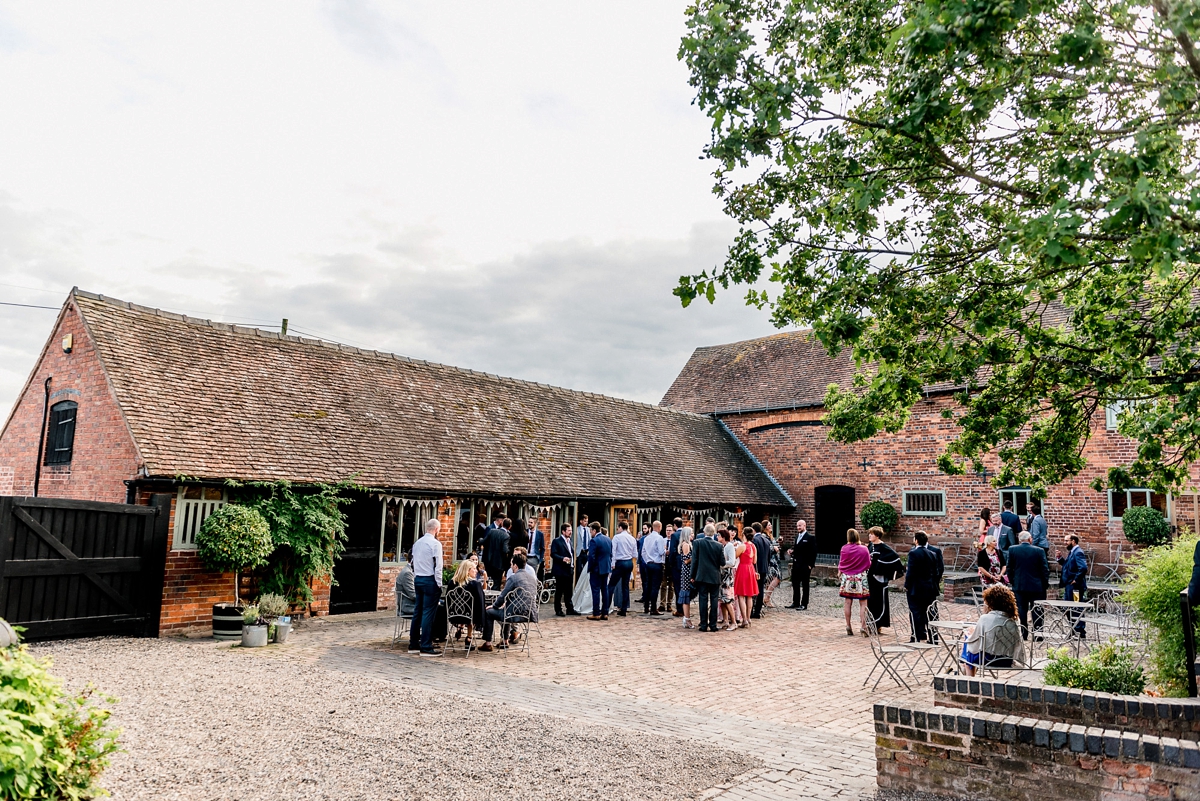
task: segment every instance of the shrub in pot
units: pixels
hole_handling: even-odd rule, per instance
[[[877,526],[888,532],[894,528],[898,521],[898,513],[892,505],[882,500],[874,500],[864,505],[860,516],[863,527],[867,529]]]
[[[213,635],[221,639],[237,637],[236,616],[240,606],[238,595],[238,574],[245,570],[263,566],[274,548],[269,527],[264,517],[256,510],[234,504],[227,504],[207,517],[196,536],[197,556],[207,570],[234,573],[234,609],[225,604],[217,604],[213,610]]]
[[[1151,507],[1133,507],[1126,510],[1122,517],[1122,525],[1126,539],[1134,544],[1142,546],[1156,546],[1164,544],[1170,540],[1170,524],[1158,510]]]
[[[261,647],[267,645],[269,630],[268,622],[260,616],[259,606],[254,605],[245,608],[243,615],[243,627],[241,637],[241,643],[243,647]]]
[[[286,641],[290,628],[290,618],[286,617],[289,607],[289,602],[283,596],[272,593],[266,593],[259,598],[257,606],[259,618],[267,621],[270,628],[270,639],[280,643]]]

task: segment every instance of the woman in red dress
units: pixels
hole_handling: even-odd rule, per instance
[[[734,589],[742,619],[740,627],[749,628],[754,599],[757,599],[759,578],[756,571],[756,552],[754,544],[746,535],[746,529],[742,529],[737,536],[739,541],[745,544],[745,548],[739,556],[734,581]]]

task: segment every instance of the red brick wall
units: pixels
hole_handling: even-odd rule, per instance
[[[904,490],[945,490],[947,515],[940,517],[901,516],[891,539],[906,548],[914,530],[925,530],[933,540],[960,538],[966,542],[976,535],[980,508],[999,509],[999,492],[978,475],[948,476],[939,472],[935,461],[955,432],[955,426],[940,414],[954,402],[946,397],[919,402],[904,430],[896,434],[881,434],[861,443],[841,444],[827,440],[828,429],[821,426],[796,426],[751,432],[751,428],[780,422],[820,420],[822,409],[725,416],[723,420],[792,496],[799,506],[782,524],[789,541],[795,529],[795,519],[803,517],[813,524],[814,488],[824,485],[847,485],[855,488],[856,520],[865,502],[884,499],[901,511]],[[1090,489],[1089,482],[1115,464],[1128,463],[1134,456],[1133,442],[1106,429],[1102,412],[1093,423],[1093,435],[1084,452],[1089,464],[1081,474],[1050,489],[1044,503],[1051,541],[1058,544],[1067,533],[1080,534],[1086,548],[1096,548],[1100,561],[1109,561],[1117,544],[1125,544],[1120,521],[1108,521],[1107,495]],[[1183,524],[1192,520],[1192,498],[1176,499],[1176,518]],[[995,458],[986,463],[991,472],[998,467]],[[871,464],[864,470],[861,463],[864,458]]]
[[[124,503],[127,491],[123,482],[137,474],[141,461],[110,389],[93,344],[74,308],[69,307],[50,338],[46,352],[35,368],[30,383],[15,405],[10,419],[0,437],[0,495],[32,495],[40,432],[42,428],[45,378],[52,377],[50,405],[66,399],[79,405],[75,434],[73,457],[69,465],[43,466],[38,495],[42,496]],[[62,352],[61,341],[68,334],[73,335],[73,348],[70,354]]]

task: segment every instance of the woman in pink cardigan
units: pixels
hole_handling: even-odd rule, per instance
[[[851,611],[853,600],[859,600],[860,618],[860,630],[863,637],[868,636],[866,628],[867,601],[869,597],[868,572],[871,561],[870,551],[859,540],[859,536],[856,530],[850,528],[847,532],[847,544],[842,547],[839,560],[840,596],[844,598],[844,610],[847,635],[852,637],[854,633],[851,624]]]

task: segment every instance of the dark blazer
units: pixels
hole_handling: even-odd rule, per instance
[[[939,588],[943,578],[945,570],[943,554],[942,550],[932,545],[927,545],[928,550],[934,554],[936,565],[936,575],[935,588]]]
[[[810,531],[806,531],[802,537],[797,539],[793,547],[793,552],[792,557],[794,566],[806,567],[811,569],[815,564],[817,554],[816,539],[814,534]]]
[[[589,574],[599,576],[607,575],[611,572],[612,550],[612,544],[610,538],[604,534],[596,534],[592,538],[588,548],[587,561]]]
[[[691,557],[692,573],[692,579],[694,583],[705,584],[719,584],[721,580],[721,569],[725,562],[723,546],[714,539],[704,536],[694,540]]]
[[[1028,543],[1022,543],[1010,548],[1008,555],[1008,574],[1014,592],[1044,593],[1049,585],[1049,567],[1045,552],[1040,548]]]
[[[1188,588],[1188,594],[1189,602],[1194,606],[1200,606],[1200,542],[1198,542],[1194,554],[1194,562],[1192,576]]]
[[[480,558],[490,576],[495,577],[503,573],[511,560],[509,548],[509,538],[506,530],[502,528],[491,528],[480,547]]]
[[[939,581],[939,554],[927,546],[916,546],[909,551],[905,577],[905,589],[911,594],[928,597],[932,597],[937,595]]]
[[[756,551],[756,568],[758,573],[760,585],[764,586],[768,575],[773,544],[771,540],[764,534],[760,532],[754,535],[753,541]]]
[[[557,579],[565,578],[569,581],[573,576],[573,563],[563,562],[564,558],[569,560],[572,556],[570,539],[559,536],[554,538],[551,545],[552,575]]]
[[[514,525],[513,529],[509,533],[509,542],[508,546],[510,559],[513,552],[519,547],[524,548],[529,552],[530,538],[527,529],[523,526]]]
[[[545,557],[545,538],[543,533],[538,529],[531,529],[528,536],[529,541],[528,550],[531,555],[537,556],[540,560],[544,561]]]
[[[1068,591],[1073,590],[1078,592],[1082,601],[1087,589],[1086,578],[1088,569],[1086,557],[1079,546],[1074,546],[1067,557],[1057,559],[1062,567],[1061,579],[1064,590]]]
[[[1002,524],[998,529],[994,527],[989,527],[987,531],[988,535],[995,534],[997,541],[997,548],[1007,557],[1009,549],[1019,543],[1016,531],[1006,524]]]
[[[1018,535],[1023,531],[1019,516],[1013,512],[1003,511],[1001,515],[1002,524],[1012,529],[1014,535]],[[1017,542],[1015,536],[1013,541]]]

